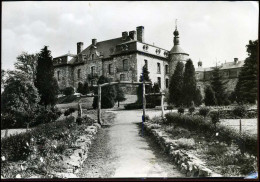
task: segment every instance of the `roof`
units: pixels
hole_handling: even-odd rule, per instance
[[[235,68],[239,68],[243,67],[244,63],[244,60],[240,60],[242,61],[238,61],[235,65],[235,62],[229,62],[223,63],[219,66],[220,70],[231,69]],[[194,69],[197,71],[211,71],[215,68],[213,67],[211,67],[205,68],[199,67]]]
[[[184,51],[179,45],[174,45],[170,52],[170,54],[185,54],[189,56],[189,54]]]
[[[99,54],[103,55],[103,58],[107,58],[110,57],[111,51],[110,53],[110,48],[114,48],[116,45],[124,42],[121,37],[117,38],[104,41],[98,42],[97,42],[95,47],[98,48],[95,50],[97,50]],[[88,54],[92,46],[92,44],[90,45],[81,52],[80,54]],[[73,58],[69,63],[69,64],[73,64],[75,62],[76,58]]]
[[[75,57],[77,55],[68,53],[57,57],[54,58],[66,57],[65,56]]]

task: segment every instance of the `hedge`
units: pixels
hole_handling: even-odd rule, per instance
[[[142,109],[143,108],[143,104],[135,103],[130,103],[132,104],[128,104],[123,107],[127,110]],[[147,103],[146,106],[146,108],[155,108],[155,105],[151,103]]]
[[[218,141],[227,143],[227,144],[231,145],[232,141],[237,144],[239,148],[242,153],[246,152],[252,155],[256,156],[257,154],[257,138],[248,134],[240,134],[231,129],[221,125],[217,125],[215,131],[215,128],[213,124],[209,121],[200,116],[192,116],[194,117],[187,115],[180,115],[176,113],[168,113],[165,115],[166,119],[163,124],[174,124],[181,127],[186,128],[192,131],[193,130],[198,131],[196,132],[201,133],[204,135],[209,139],[209,138],[214,136]],[[216,138],[216,130],[219,134]]]

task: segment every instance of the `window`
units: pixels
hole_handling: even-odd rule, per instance
[[[127,71],[128,69],[128,61],[127,60],[123,60],[123,71]]]
[[[92,66],[91,69],[91,75],[93,78],[95,71],[95,66]]]
[[[91,86],[96,85],[95,82],[95,80],[91,80]]]
[[[59,82],[60,79],[60,71],[57,71],[57,78]]]
[[[125,81],[125,74],[120,74],[120,81]]]
[[[157,78],[159,87],[161,88],[161,78],[159,77]]]
[[[144,65],[147,69],[148,67],[148,65],[147,60],[144,60],[144,64],[145,63]]]
[[[109,64],[108,66],[108,70],[109,74],[113,74],[112,64]]]
[[[165,65],[165,74],[168,74],[169,72],[169,70],[168,65]]]
[[[161,72],[160,63],[157,63],[157,73],[160,74]]]
[[[169,86],[169,79],[167,77],[165,81],[166,88],[170,87]]]
[[[91,60],[94,60],[94,54],[91,55]]]
[[[82,78],[81,77],[81,69],[78,69],[78,79]]]

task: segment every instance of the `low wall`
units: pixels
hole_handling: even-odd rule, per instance
[[[177,150],[178,147],[177,140],[174,140],[169,137],[168,134],[160,129],[161,126],[159,124],[155,124],[147,122],[145,122],[144,125],[144,129],[160,146],[171,158],[174,163],[180,171],[188,177],[221,177],[221,175],[214,172],[206,167],[205,166],[204,162],[192,154],[191,154],[184,150],[178,149]]]

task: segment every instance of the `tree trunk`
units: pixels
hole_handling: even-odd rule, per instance
[[[118,100],[118,102],[118,108],[120,105]]]
[[[240,117],[239,127],[240,135],[242,132],[242,128],[241,119]]]

